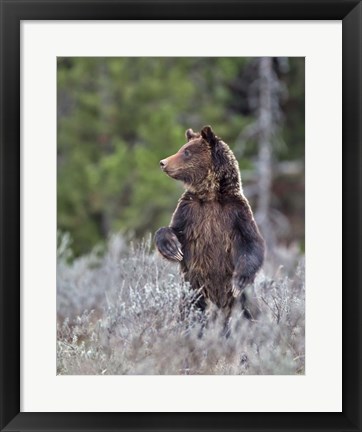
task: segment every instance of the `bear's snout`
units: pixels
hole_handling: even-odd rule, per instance
[[[179,152],[160,161],[160,167],[162,170],[168,174],[175,171],[179,168],[180,162],[180,157]]]
[[[160,162],[160,166],[163,171],[166,167],[167,165],[167,159],[162,160]]]

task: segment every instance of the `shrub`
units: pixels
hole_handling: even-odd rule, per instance
[[[228,336],[225,336],[225,319],[220,311],[210,310],[209,317],[205,325],[200,314],[192,305],[197,293],[191,291],[188,285],[182,282],[177,266],[165,261],[154,251],[150,237],[139,244],[128,245],[120,235],[110,237],[105,253],[95,250],[90,254],[70,262],[69,243],[64,237],[58,251],[57,282],[57,374],[64,374],[297,374],[304,374],[304,312],[305,308],[304,259],[299,257],[297,266],[287,274],[282,267],[276,268],[266,264],[269,274],[259,273],[254,284],[254,295],[262,312],[257,321],[251,322],[240,316],[240,310],[235,310],[230,319]],[[180,304],[186,305],[187,316],[181,316]]]

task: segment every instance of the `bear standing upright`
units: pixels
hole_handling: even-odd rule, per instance
[[[255,221],[249,204],[242,191],[238,162],[228,145],[215,135],[210,126],[205,126],[200,133],[194,133],[191,128],[186,131],[187,143],[174,155],[160,161],[161,169],[172,178],[183,182],[186,190],[179,200],[177,207],[172,217],[169,227],[160,228],[155,235],[156,248],[168,260],[180,262],[182,273],[193,289],[199,290],[201,294],[198,306],[205,309],[208,300],[226,311],[230,311],[236,299],[240,298],[246,317],[254,318],[246,306],[245,287],[252,282],[263,263],[265,246]]]

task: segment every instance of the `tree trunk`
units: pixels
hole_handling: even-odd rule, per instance
[[[276,240],[270,219],[272,177],[272,141],[275,130],[273,123],[272,105],[274,79],[273,72],[272,58],[268,57],[259,58],[259,77],[260,83],[259,88],[259,92],[258,129],[259,134],[258,169],[258,198],[256,216],[259,225],[269,250],[272,250]]]

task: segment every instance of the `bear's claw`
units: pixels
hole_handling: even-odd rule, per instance
[[[167,259],[177,261],[183,261],[183,253],[181,249],[181,245],[178,240],[176,235],[174,234],[170,228],[162,228],[156,232],[156,242],[157,248],[161,254]]]
[[[239,297],[241,293],[249,282],[249,278],[246,276],[241,276],[239,277],[234,277],[234,278],[231,291],[233,296],[235,298]]]
[[[231,293],[232,292],[233,297],[236,298],[240,295],[241,291],[239,288],[234,285],[232,287]]]

